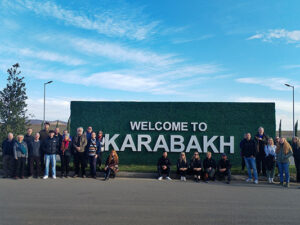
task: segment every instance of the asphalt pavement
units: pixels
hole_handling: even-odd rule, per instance
[[[157,225],[162,224],[166,225],[207,224],[245,224],[279,224],[283,225],[290,224],[300,224],[300,190],[295,184],[288,188],[262,183],[258,185],[235,181],[229,185],[222,182],[201,183],[174,181],[159,181],[152,179],[118,178],[107,181],[90,179],[74,178],[63,179],[57,178],[56,180],[50,179],[46,180],[26,179],[22,180],[0,179],[0,225],[21,225],[25,224],[48,225],[95,225],[111,225],[116,224],[129,225]]]

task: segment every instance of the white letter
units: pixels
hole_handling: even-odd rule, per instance
[[[212,149],[214,153],[219,153],[217,149],[213,143],[218,137],[219,136],[213,136],[208,142],[207,140],[207,136],[203,136],[203,146],[204,152],[207,152],[209,146],[210,148],[211,146],[211,150]]]
[[[154,148],[153,151],[154,152],[158,152],[156,151],[160,148],[162,148],[166,151],[169,152],[169,149],[165,139],[163,135],[159,135]]]
[[[139,130],[140,128],[140,122],[135,122],[137,121],[134,122],[130,121],[131,130],[136,130],[134,129]]]
[[[136,149],[140,152],[142,150],[142,146],[146,146],[144,147],[146,148],[148,152],[152,152],[152,150],[150,146],[149,145],[151,142],[151,136],[149,135],[138,135],[138,149]],[[147,140],[143,141],[143,138]]]
[[[224,136],[220,136],[220,153],[224,153],[224,146],[229,146],[230,148],[230,154],[234,154],[234,136],[230,136],[230,142],[224,142]]]
[[[188,123],[186,122],[182,122],[181,125],[181,131],[188,131]]]
[[[194,127],[192,128],[195,133],[196,130],[196,125],[199,123],[197,122],[191,122],[191,125]]]
[[[186,151],[187,153],[190,152],[191,149],[195,149],[199,152],[202,153],[202,150],[199,144],[197,137],[194,135],[192,135],[189,141]]]
[[[112,145],[113,149],[117,151],[119,151],[119,149],[115,142],[115,139],[118,138],[119,134],[114,134],[112,138],[110,140],[109,138],[109,134],[105,134],[105,151],[109,151],[109,146]]]
[[[183,143],[184,141],[184,140],[183,136],[179,135],[171,135],[171,144],[170,151],[173,152],[180,152],[184,151],[184,147],[185,147]],[[180,146],[180,147],[176,149],[175,146]],[[178,141],[175,140],[177,139]]]
[[[168,131],[171,130],[171,123],[169,122],[164,122],[163,125],[164,130]],[[165,126],[168,125],[168,127]]]
[[[162,130],[161,124],[163,123],[159,122],[156,122],[155,125],[155,129],[158,131]],[[160,126],[159,127],[157,126],[159,123]]]
[[[140,123],[142,124],[141,130],[147,130],[147,122],[144,121]]]
[[[180,124],[181,126],[180,122],[172,122],[172,131],[178,131],[179,130],[180,132]]]
[[[199,123],[198,127],[200,131],[206,131],[207,129],[207,124],[203,122]]]
[[[136,151],[136,148],[131,135],[129,134],[127,134],[124,140],[121,148],[120,151],[124,151],[126,147],[127,148],[131,148],[133,150],[131,151]]]

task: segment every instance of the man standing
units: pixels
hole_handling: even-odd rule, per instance
[[[257,171],[258,175],[261,173],[265,176],[266,176],[266,161],[265,146],[267,145],[268,137],[264,132],[264,128],[263,127],[259,127],[258,132],[255,137],[256,149],[257,153],[256,158]]]
[[[86,177],[85,171],[86,163],[86,154],[85,149],[87,144],[87,140],[86,135],[83,134],[83,129],[84,128],[81,127],[77,128],[77,134],[74,136],[73,141],[74,155],[75,173],[74,178],[78,177],[79,176],[80,168],[81,166],[82,178],[84,178]]]
[[[15,142],[15,141],[12,133],[9,133],[7,137],[7,139],[2,142],[2,151],[3,167],[3,171],[4,173],[3,178],[13,177],[14,163],[13,149]]]
[[[217,168],[218,168],[218,175],[220,179],[222,179],[226,177],[227,175],[227,183],[228,185],[231,181],[231,166],[230,162],[227,158],[227,156],[224,152],[222,155],[222,158],[219,160]]]
[[[48,179],[49,173],[49,165],[51,162],[52,170],[52,178],[55,179],[56,179],[56,154],[58,150],[58,143],[57,138],[54,137],[55,133],[52,129],[50,132],[49,130],[49,136],[43,143],[43,150],[45,157],[45,174],[43,178],[44,179]]]
[[[162,157],[158,160],[157,167],[159,176],[158,180],[162,180],[163,176],[161,175],[166,174],[166,179],[171,180],[170,175],[170,169],[171,163],[167,155],[168,155],[166,151],[164,151]]]
[[[49,136],[49,132],[50,124],[49,122],[45,122],[44,127],[44,129],[39,132],[40,134],[40,139],[42,146],[43,144],[43,143]],[[44,153],[42,150],[41,155],[41,165],[42,171],[45,167],[44,160]]]
[[[254,181],[255,184],[259,183],[258,182],[258,176],[256,166],[256,158],[255,160],[256,152],[256,146],[254,140],[251,139],[251,134],[249,133],[246,134],[246,139],[241,146],[242,152],[242,157],[244,157],[245,162],[248,172],[248,177],[246,180],[246,182],[251,182],[252,180],[252,173],[251,169],[253,169]]]
[[[55,139],[56,137],[59,144],[58,150],[59,149],[61,148],[61,144],[63,139],[63,137],[60,133],[60,131],[59,127],[56,127],[55,130]]]
[[[40,158],[41,152],[41,142],[39,139],[41,134],[37,133],[36,132],[34,140],[31,144],[32,146],[32,150],[29,157],[30,158],[29,162],[30,168],[30,172],[33,177],[34,175],[34,167],[36,167],[36,178],[39,178],[41,174]]]
[[[32,154],[32,144],[34,140],[34,137],[32,135],[32,128],[28,128],[27,131],[26,135],[24,136],[24,140],[27,145],[28,151],[28,160],[27,169],[26,167],[27,173],[29,178],[32,177],[31,171],[30,168],[30,162],[31,158],[30,158]]]

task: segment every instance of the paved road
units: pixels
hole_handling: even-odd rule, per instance
[[[189,182],[185,183],[178,181],[161,181],[146,179],[134,179],[120,178],[105,182],[101,180],[70,179],[45,180],[14,180],[0,179],[0,225],[21,225],[25,224],[50,225],[80,225],[110,225],[117,224],[144,225],[151,224],[157,225],[162,224],[166,225],[189,224],[193,225],[204,224],[246,224],[279,224],[283,225],[290,224],[300,224],[300,190],[295,185],[288,189],[273,185],[263,184],[256,185],[237,182],[229,185],[218,182],[206,184]]]

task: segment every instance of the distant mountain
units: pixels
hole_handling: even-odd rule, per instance
[[[43,120],[36,119],[33,119],[28,121],[31,125],[33,125],[40,124],[38,125],[42,124]],[[68,122],[60,121],[60,120],[58,121],[59,125],[66,125],[67,123]],[[56,125],[57,121],[46,121],[48,122],[52,125]]]

